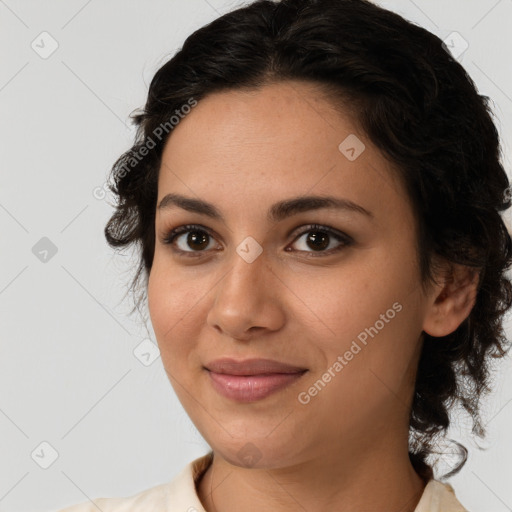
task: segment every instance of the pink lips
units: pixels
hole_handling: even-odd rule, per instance
[[[235,359],[223,358],[206,365],[214,389],[227,398],[242,402],[250,402],[262,399],[279,390],[283,389],[297,380],[305,373],[307,369],[267,359],[250,359],[242,361],[236,361]]]

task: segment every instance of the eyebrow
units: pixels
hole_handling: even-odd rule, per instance
[[[302,212],[311,211],[325,208],[346,210],[358,213],[373,219],[373,213],[361,206],[347,199],[339,198],[331,196],[299,196],[275,203],[269,209],[267,213],[268,220],[272,222],[277,222]],[[163,211],[174,207],[178,207],[190,212],[201,214],[216,220],[224,221],[223,215],[214,205],[205,201],[173,193],[170,193],[163,197],[158,206],[158,210]]]

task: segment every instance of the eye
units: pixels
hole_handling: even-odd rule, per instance
[[[206,251],[209,245],[208,238],[213,238],[207,229],[199,225],[184,225],[171,230],[162,240],[162,243],[176,246],[173,250],[178,253],[187,253],[187,256],[201,256],[201,253]],[[188,247],[192,247],[192,251],[186,249]],[[188,237],[183,237],[186,233]]]
[[[314,257],[331,254],[339,251],[353,243],[353,239],[344,233],[329,227],[316,224],[308,225],[306,230],[301,231],[295,241],[299,240],[307,234],[303,242],[303,247],[309,248],[313,247],[313,252],[305,250],[299,250],[299,252],[311,253],[307,257]],[[339,245],[332,246],[333,238]],[[328,250],[325,250],[330,246],[332,247]],[[286,250],[289,251],[288,247]]]
[[[313,224],[308,226],[306,230],[303,229],[295,238],[294,243],[295,243],[307,234],[302,246],[307,249],[296,251],[308,253],[308,257],[313,257],[325,255],[329,255],[353,244],[353,239],[347,235],[330,227]],[[213,238],[208,229],[200,225],[184,225],[173,229],[161,239],[161,243],[173,246],[173,252],[191,257],[197,257],[212,249],[211,242]],[[333,240],[339,244],[331,247]],[[297,252],[291,251],[288,247],[284,250],[288,252]],[[308,247],[313,249],[313,252],[307,250]]]

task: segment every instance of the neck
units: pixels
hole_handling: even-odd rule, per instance
[[[288,467],[275,467],[268,469],[255,469],[239,467],[231,464],[217,454],[197,485],[198,496],[207,512],[232,512],[240,510],[251,511],[272,510],[276,512],[294,512],[301,509],[313,512],[329,509],[345,512],[356,512],[367,510],[414,512],[426,484],[415,471],[410,462],[407,450],[398,450],[396,444],[386,443],[377,450],[373,448],[364,452],[345,449],[330,449],[324,454]]]

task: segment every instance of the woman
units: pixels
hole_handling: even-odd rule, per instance
[[[213,451],[187,465],[174,480],[127,498],[104,498],[65,509],[71,511],[155,510],[225,512],[237,510],[315,510],[431,512],[465,511],[450,485],[435,479],[432,454],[450,424],[450,410],[460,403],[471,417],[478,435],[485,435],[479,416],[479,398],[488,390],[490,357],[503,357],[509,348],[501,322],[512,303],[511,284],[505,274],[512,260],[512,243],[499,213],[510,206],[507,176],[501,164],[499,140],[486,100],[436,36],[365,0],[260,0],[223,16],[192,34],[173,58],[159,69],[150,85],[146,107],[134,117],[138,128],[135,145],[114,164],[112,190],[120,200],[104,232],[112,247],[140,246],[140,262],[133,284],[138,306],[146,300],[165,369],[182,405]],[[460,445],[461,461],[446,477],[462,469],[467,450]]]

